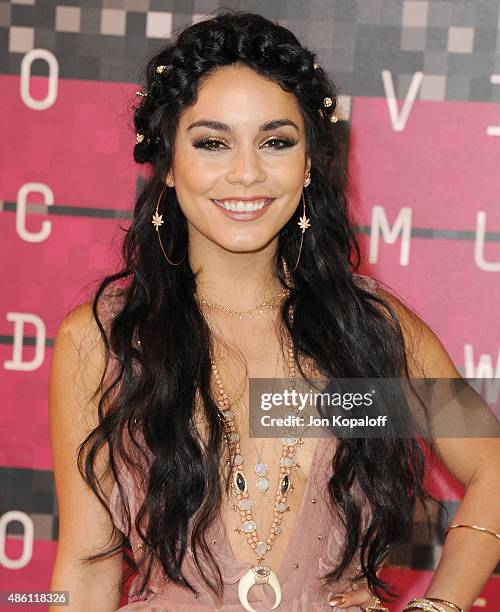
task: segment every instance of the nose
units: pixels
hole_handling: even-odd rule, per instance
[[[251,146],[238,148],[229,164],[227,175],[227,180],[231,183],[241,183],[245,185],[250,185],[255,182],[260,182],[265,181],[267,176],[263,167],[263,163],[258,154]]]

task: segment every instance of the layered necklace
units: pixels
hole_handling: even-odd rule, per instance
[[[256,555],[256,562],[240,579],[238,585],[238,595],[243,608],[250,612],[256,612],[248,601],[248,593],[254,584],[268,584],[273,588],[275,595],[275,602],[272,609],[278,607],[281,601],[281,587],[278,577],[268,564],[264,563],[266,553],[270,551],[276,539],[282,531],[281,523],[284,515],[288,508],[287,499],[292,484],[291,471],[295,465],[296,448],[304,442],[297,434],[296,427],[289,427],[282,439],[282,450],[280,462],[280,471],[276,488],[273,510],[273,521],[266,538],[260,537],[253,511],[254,505],[249,493],[249,488],[243,465],[245,460],[240,447],[240,435],[236,425],[235,415],[232,409],[213,356],[210,355],[211,366],[215,382],[218,388],[216,401],[220,411],[229,450],[231,471],[231,487],[236,499],[236,505],[240,513],[241,528],[237,528],[238,532],[245,534],[246,540]],[[288,365],[289,389],[294,390],[296,373],[293,342],[288,335],[287,341],[288,349]],[[216,305],[210,304],[210,307],[229,312],[238,318],[242,314],[248,315],[257,310],[261,310],[265,306],[273,305],[280,296],[288,294],[288,290],[284,290],[274,298],[250,310],[240,312]],[[255,467],[255,471],[258,477],[257,487],[264,492],[270,486],[267,477],[267,465],[259,461]],[[289,314],[293,324],[293,311],[290,306]],[[297,415],[299,410],[290,410],[291,414]],[[283,262],[288,279],[289,275],[285,262]],[[206,306],[210,303],[202,301]]]

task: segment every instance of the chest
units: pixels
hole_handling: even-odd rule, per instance
[[[271,390],[275,384],[278,391],[283,391],[282,382],[295,372],[295,383],[301,382],[300,372],[296,366],[290,371],[288,345],[286,338],[279,339],[275,333],[266,333],[261,330],[236,336],[226,329],[223,343],[216,343],[215,361],[217,377],[212,389],[214,393],[225,393],[234,418],[235,429],[239,435],[239,448],[240,462],[237,472],[243,476],[246,486],[245,507],[240,506],[242,499],[235,482],[236,470],[229,468],[232,484],[228,496],[224,494],[221,515],[226,549],[229,555],[236,560],[253,564],[257,562],[260,551],[265,551],[263,562],[277,568],[283,563],[303,519],[303,511],[306,507],[309,477],[313,469],[317,448],[321,438],[304,438],[292,446],[284,446],[282,437],[259,437],[249,436],[250,409],[255,410],[254,403],[250,408],[250,378],[270,379],[268,385]],[[283,458],[291,460],[292,466],[287,466],[288,490],[282,495]],[[249,521],[254,524],[255,530],[246,532]],[[303,362],[306,371],[312,371],[310,364]],[[224,449],[226,459],[230,456],[228,450]]]
[[[297,542],[304,525],[307,521],[307,516],[310,477],[315,467],[314,463],[317,457],[317,449],[320,439],[304,438],[295,451],[294,466],[289,472],[290,488],[285,496],[280,496],[279,485],[282,476],[279,459],[282,451],[281,439],[263,439],[251,438],[254,445],[262,452],[252,453],[251,442],[243,439],[242,453],[245,458],[244,471],[249,495],[246,499],[252,502],[251,513],[246,514],[238,509],[237,489],[232,485],[229,495],[225,497],[221,519],[224,525],[227,548],[234,560],[255,564],[259,559],[257,544],[266,550],[262,562],[270,565],[276,570],[283,565],[292,545]],[[265,465],[267,469],[265,477],[269,480],[269,487],[265,492],[258,485],[260,478],[255,467],[258,459],[260,466]],[[256,528],[250,537],[244,531],[244,525],[250,520],[255,523]],[[287,509],[283,512],[276,511],[280,503]]]

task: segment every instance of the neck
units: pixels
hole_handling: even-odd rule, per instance
[[[275,274],[273,262],[276,244],[275,240],[261,250],[249,252],[231,252],[209,241],[197,241],[189,247],[189,259],[191,268],[197,276],[197,290],[198,296],[205,299],[209,302],[220,304],[235,310],[242,310],[251,308],[273,297],[281,291],[282,287],[279,279]]]

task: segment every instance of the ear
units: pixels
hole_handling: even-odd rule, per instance
[[[172,187],[174,186],[174,182],[173,177],[171,170],[167,173],[167,176],[165,182],[168,187]]]
[[[311,166],[311,158],[308,156],[306,160],[306,168],[305,175],[308,176],[306,175],[310,172]]]

